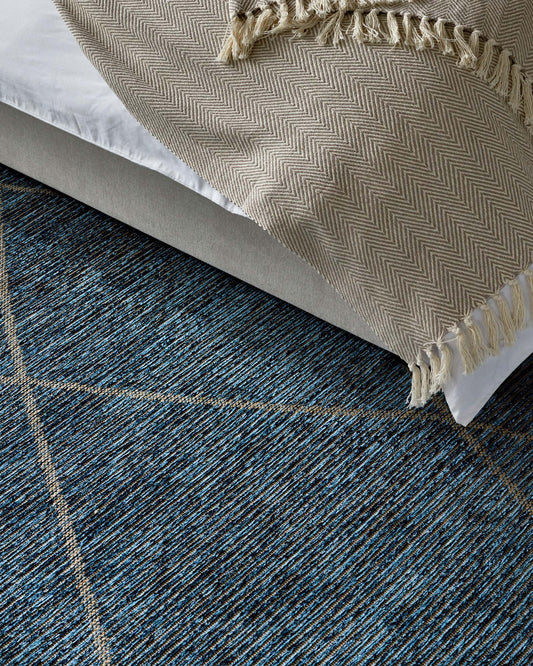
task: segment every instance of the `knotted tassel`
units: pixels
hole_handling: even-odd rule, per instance
[[[510,75],[512,62],[511,57],[511,52],[505,49],[501,53],[495,70],[493,75],[489,81],[489,85],[499,94],[504,97],[508,97],[509,93]]]
[[[469,40],[469,45],[470,49],[476,58],[476,63],[480,53],[480,45],[481,31],[475,29],[471,34]]]
[[[254,33],[255,27],[257,22],[255,14],[250,13],[247,17],[241,33],[241,41],[239,57],[241,59],[247,58],[256,39]]]
[[[270,7],[266,7],[258,16],[256,20],[253,33],[256,40],[266,34],[270,29],[276,20],[277,18],[275,13]]]
[[[470,338],[470,347],[473,358],[476,365],[477,366],[481,364],[489,354],[489,350],[484,340],[480,329],[476,322],[475,323],[470,314],[464,320],[466,330]]]
[[[485,43],[482,55],[479,57],[476,68],[476,75],[488,82],[490,79],[495,51],[496,42],[492,39],[490,39]]]
[[[451,373],[453,354],[447,341],[440,340],[436,343],[440,354],[440,368],[436,380],[440,388],[444,388],[450,379]]]
[[[511,71],[511,91],[509,99],[509,103],[511,107],[515,112],[519,112],[522,104],[522,83],[523,79],[521,66],[518,64],[513,64]]]
[[[364,23],[364,26],[366,30],[366,41],[374,44],[379,43],[383,41],[383,36],[381,30],[381,26],[378,11],[379,10],[373,9],[368,14]]]
[[[292,27],[288,4],[284,1],[281,1],[279,7],[279,19],[277,27],[277,31],[282,31],[290,29]]]
[[[233,57],[234,43],[234,38],[232,33],[224,42],[221,50],[217,58],[218,62],[229,63],[232,61]]]
[[[448,55],[455,55],[455,50],[454,50],[452,41],[450,40],[448,31],[445,20],[441,19],[438,19],[434,26],[434,32],[437,37],[437,42],[440,50],[443,54]]]
[[[460,327],[459,325],[456,325],[450,329],[455,336],[458,350],[463,366],[464,374],[470,374],[476,369],[477,365],[476,360],[473,354],[466,334]]]
[[[518,279],[515,279],[510,282],[512,293],[512,315],[515,328],[518,331],[526,328],[526,321],[525,298],[520,283]]]
[[[409,402],[409,407],[416,408],[421,406],[421,377],[420,368],[416,364],[412,363],[408,365],[412,375],[412,380],[410,397]]]
[[[363,15],[360,10],[353,11],[352,21],[350,27],[352,34],[353,39],[358,43],[362,43],[366,41],[365,33],[364,28]]]
[[[487,331],[488,345],[489,353],[493,356],[497,356],[501,353],[500,345],[499,322],[494,312],[488,303],[483,303],[480,308],[484,314],[485,326]]]
[[[433,347],[429,347],[425,352],[429,360],[430,364],[430,369],[431,375],[430,382],[430,386],[429,390],[430,396],[434,395],[439,392],[440,388],[438,380],[440,374],[441,366],[441,360],[439,355],[435,351]]]
[[[401,44],[402,40],[397,18],[394,12],[390,11],[387,14],[387,25],[389,36],[388,43],[394,46],[397,46]]]
[[[246,18],[237,15],[232,17],[230,27],[230,33],[224,43],[220,53],[218,54],[217,60],[224,63],[230,63],[233,59],[238,59],[241,51],[241,45],[240,41],[246,20]]]
[[[295,14],[295,18],[297,22],[301,23],[305,22],[309,19],[310,15],[306,5],[306,0],[296,0]]]
[[[430,369],[427,363],[419,356],[417,360],[417,363],[420,369],[421,382],[420,393],[420,399],[421,405],[426,404],[430,397],[430,378],[431,376]]]
[[[340,14],[336,13],[326,19],[322,28],[319,32],[316,39],[317,43],[324,46],[335,33],[340,20],[338,15]]]
[[[423,16],[421,20],[419,25],[420,35],[420,40],[417,48],[431,48],[435,45],[438,40],[437,36],[433,32],[431,25],[427,17]]]
[[[512,346],[515,342],[515,333],[514,324],[508,302],[502,294],[498,294],[494,297],[494,301],[497,305],[500,322],[505,344],[508,346]]]
[[[340,41],[344,40],[343,23],[350,6],[349,0],[339,0],[338,19],[334,27],[333,36],[333,44],[338,45]]]
[[[476,65],[477,59],[469,44],[464,37],[464,26],[455,26],[454,31],[455,46],[459,57],[459,66],[468,69],[474,69]]]
[[[328,0],[311,0],[309,8],[316,13],[319,17],[324,17],[335,10],[334,4]]]
[[[403,27],[405,35],[404,42],[405,46],[417,47],[421,40],[420,35],[416,31],[414,26],[413,17],[409,14],[405,14],[403,18]]]

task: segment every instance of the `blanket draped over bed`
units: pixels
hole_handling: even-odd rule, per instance
[[[378,0],[113,0],[54,0],[86,54],[131,112],[150,132],[278,240],[306,260],[334,286],[391,350],[407,361],[413,374],[411,406],[420,406],[447,383],[453,339],[467,373],[514,341],[516,331],[527,326],[533,309],[533,129],[533,3],[529,0],[410,1]],[[475,323],[471,311],[481,307],[484,319]],[[500,293],[507,283],[512,287],[509,300]]]

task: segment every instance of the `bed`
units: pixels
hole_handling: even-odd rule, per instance
[[[130,115],[122,103],[86,58],[52,3],[39,0],[9,0],[4,5],[0,28],[0,161],[210,264],[383,348],[388,347],[326,280],[305,261],[282,245],[160,143]],[[517,333],[515,345],[503,348],[499,356],[487,358],[475,371],[465,375],[456,354],[444,393],[455,420],[465,426],[473,419],[501,383],[533,352],[533,329],[531,325]],[[533,318],[530,305],[526,307],[526,318],[530,323]]]

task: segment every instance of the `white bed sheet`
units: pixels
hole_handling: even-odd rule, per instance
[[[135,120],[86,58],[50,0],[3,0],[0,15],[0,99],[5,103],[136,163],[164,174],[234,213],[245,215],[239,208],[207,183],[159,142]]]
[[[134,119],[85,57],[50,0],[3,0],[0,18],[0,101],[5,103],[138,164],[162,173],[234,213],[245,215],[238,207],[213,188],[153,137]],[[499,357],[489,359],[475,372],[467,376],[461,374],[458,359],[445,393],[448,404],[457,422],[467,426],[498,387],[533,351],[533,324],[527,329],[518,335],[516,344],[512,348],[504,349]],[[533,321],[533,312],[529,312],[529,318]]]

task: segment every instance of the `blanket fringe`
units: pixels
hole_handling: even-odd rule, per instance
[[[455,56],[460,67],[472,70],[478,77],[484,80],[501,96],[505,99],[516,113],[523,115],[526,126],[533,135],[533,81],[514,60],[511,51],[502,48],[492,39],[483,39],[479,30],[468,31],[464,26],[451,24],[442,19],[432,20],[425,16],[417,17],[410,14],[400,14],[386,7],[398,4],[399,0],[296,0],[294,7],[290,9],[286,0],[266,0],[258,9],[232,17],[229,34],[222,48],[217,60],[226,63],[248,58],[256,42],[269,35],[291,30],[295,36],[301,36],[320,23],[316,39],[319,44],[333,43],[338,44],[348,35],[358,43],[377,44],[381,43],[418,49],[438,49],[445,55]]]
[[[455,57],[459,67],[471,70],[507,102],[514,112],[522,115],[526,126],[533,135],[533,81],[513,58],[512,52],[498,45],[494,39],[483,39],[481,32],[448,22],[441,18],[435,20],[396,12],[385,7],[398,4],[399,0],[296,0],[294,9],[290,11],[286,0],[266,0],[259,9],[232,18],[230,33],[218,57],[220,61],[227,63],[248,57],[255,43],[266,36],[290,30],[296,36],[303,36],[320,23],[316,41],[322,45],[330,42],[337,44],[349,36],[358,43],[384,44],[419,49],[437,49],[443,54]],[[508,282],[511,292],[510,302],[501,291],[479,306],[482,316],[482,326],[475,322],[471,313],[455,324],[437,341],[425,347],[409,366],[412,374],[412,382],[409,405],[415,408],[424,406],[432,396],[445,388],[452,372],[453,352],[450,342],[454,341],[465,374],[475,371],[487,357],[499,355],[502,347],[514,344],[517,331],[526,328],[528,308],[533,320],[533,271],[526,269],[523,273],[523,285],[517,278]]]
[[[453,357],[452,343],[455,343],[464,374],[471,374],[490,356],[500,355],[502,347],[514,344],[517,332],[526,328],[528,324],[528,309],[530,314],[529,319],[533,322],[533,271],[528,268],[521,275],[521,280],[516,278],[507,282],[510,289],[510,300],[500,291],[479,306],[482,316],[481,326],[473,320],[472,312],[449,328],[447,332],[438,341],[427,346],[419,354],[415,362],[408,364],[412,374],[411,391],[408,404],[412,408],[419,408],[425,405],[432,396],[445,388],[451,374]]]

